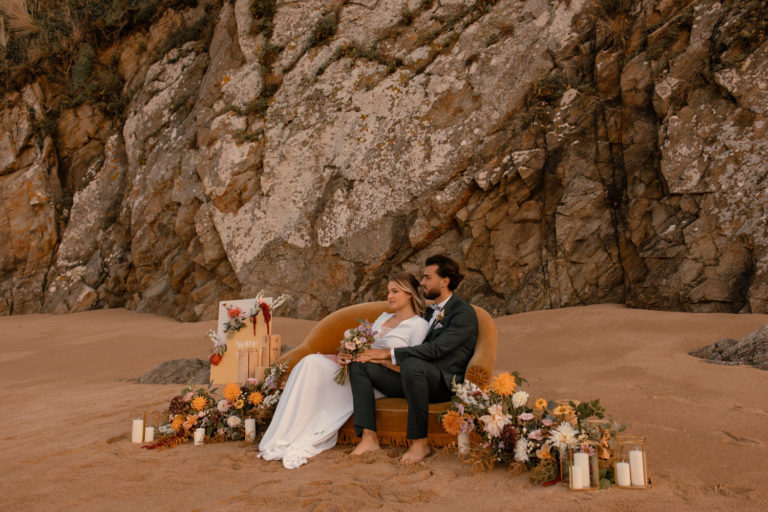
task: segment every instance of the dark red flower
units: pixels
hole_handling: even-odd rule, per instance
[[[222,356],[217,353],[213,353],[210,357],[210,361],[212,365],[217,365],[221,362],[222,358]]]

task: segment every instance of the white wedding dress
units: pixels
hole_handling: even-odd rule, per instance
[[[320,354],[312,354],[305,357],[293,368],[272,420],[259,445],[259,457],[269,460],[282,459],[285,468],[292,469],[306,463],[309,458],[336,445],[339,429],[353,413],[353,402],[349,378],[343,386],[336,383],[333,378],[340,367],[337,363]],[[428,330],[428,322],[416,315],[402,322],[392,329],[383,328],[383,323],[394,315],[390,313],[382,313],[373,324],[372,330],[376,332],[374,347],[386,349],[418,345],[424,340]],[[383,396],[377,392],[377,397]]]

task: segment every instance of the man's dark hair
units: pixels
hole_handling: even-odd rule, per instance
[[[464,275],[460,273],[460,269],[459,265],[456,261],[444,254],[437,254],[427,258],[425,262],[425,266],[437,265],[437,275],[444,278],[449,278],[449,282],[448,287],[450,291],[454,291],[459,285],[464,278]]]

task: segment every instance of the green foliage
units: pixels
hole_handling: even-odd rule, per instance
[[[337,29],[338,21],[335,13],[330,13],[322,17],[321,17],[316,26],[312,37],[310,41],[310,46],[314,46],[322,43],[326,40],[335,35]]]
[[[71,74],[72,85],[73,89],[81,89],[85,84],[92,72],[94,67],[94,61],[96,57],[96,53],[92,46],[87,43],[83,43],[80,47],[72,65]]]
[[[252,32],[257,33],[263,33],[268,40],[271,37],[274,26],[273,19],[276,12],[276,0],[253,0],[250,7],[251,13],[254,18],[254,22],[251,28]]]
[[[172,49],[179,47],[190,41],[203,41],[205,46],[209,43],[213,35],[215,24],[215,17],[210,9],[206,9],[205,14],[192,25],[183,25],[168,36],[163,42],[156,52],[153,59],[155,61],[161,58]]]
[[[66,91],[63,105],[74,105],[92,100],[108,113],[119,114],[124,110],[125,102],[120,96],[122,81],[117,73],[115,61],[105,66],[97,62],[98,49],[109,46],[127,32],[151,21],[166,9],[198,6],[198,0],[90,0],[38,0],[26,2],[28,11],[23,15],[27,28],[23,31],[11,32],[7,45],[0,47],[0,88],[9,89],[18,88],[41,72],[52,76],[52,82],[63,84]],[[167,50],[188,40],[211,38],[215,19],[210,10],[218,4],[208,4],[205,19],[191,27],[186,27],[169,37]]]
[[[118,118],[122,116],[129,100],[122,93],[124,82],[117,69],[117,63],[113,62],[108,65],[97,65],[93,71],[81,87],[75,88],[74,84],[69,96],[63,100],[62,105],[67,108],[77,106],[84,103],[89,103],[99,108],[111,117]]]
[[[632,8],[633,0],[599,0],[599,5],[603,12],[610,17],[629,14]]]
[[[565,90],[565,86],[560,78],[549,76],[537,80],[534,84],[533,88],[534,96],[538,101],[551,104],[561,97]]]
[[[605,409],[600,404],[599,398],[588,402],[582,402],[577,405],[572,401],[568,404],[573,407],[579,423],[580,424],[585,420],[592,417],[596,417],[600,419],[604,418]]]
[[[283,48],[279,46],[271,44],[268,40],[262,49],[260,56],[260,60],[261,64],[268,68],[271,68],[278,57]]]

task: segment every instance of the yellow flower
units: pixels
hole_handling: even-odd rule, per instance
[[[251,393],[249,397],[249,400],[253,406],[257,406],[262,402],[264,397],[263,397],[262,393],[256,391],[252,393]]]
[[[539,411],[546,409],[548,403],[546,399],[542,398],[538,398],[535,403],[535,409]]]
[[[556,416],[565,417],[570,415],[573,413],[573,409],[570,405],[566,404],[562,404],[555,408],[554,413]]]
[[[453,410],[449,410],[443,415],[442,420],[442,424],[443,428],[448,434],[453,435],[457,435],[460,433],[460,429],[462,422],[462,415],[457,411]]]
[[[192,400],[191,404],[194,409],[198,411],[202,411],[206,406],[208,404],[208,400],[206,397],[198,395]]]
[[[230,383],[224,388],[223,392],[224,398],[231,403],[235,401],[239,396],[241,392],[240,386],[236,383]]]
[[[233,403],[234,407],[238,409],[242,409],[244,405],[244,401],[241,399],[239,399]]]
[[[515,377],[508,372],[504,372],[494,377],[491,383],[492,390],[502,396],[508,396],[514,393],[516,386]]]
[[[182,425],[184,421],[184,418],[180,415],[176,415],[173,420],[171,424],[171,426],[174,431],[174,432],[178,432]]]

